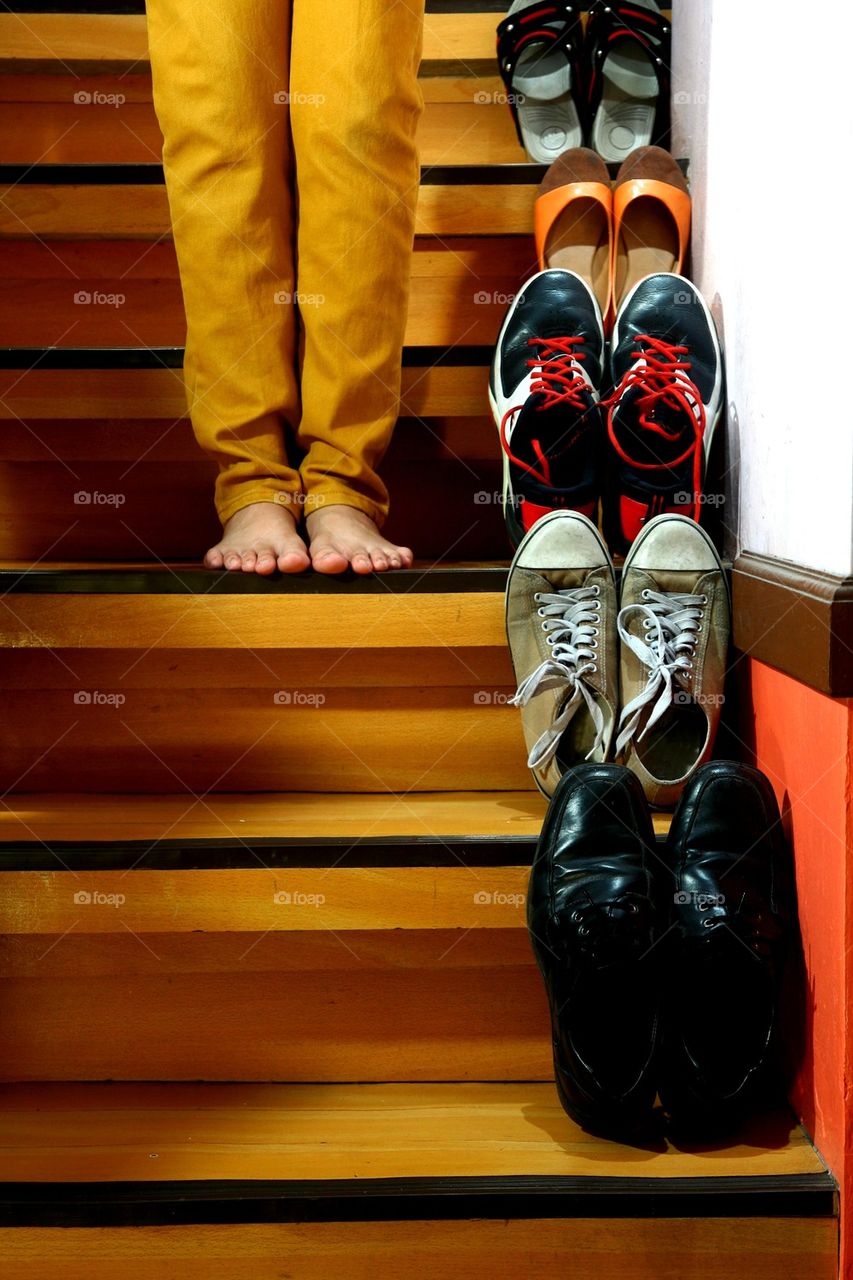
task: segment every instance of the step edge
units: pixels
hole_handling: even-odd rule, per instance
[[[0,1226],[60,1226],[187,1225],[213,1222],[415,1220],[486,1218],[532,1218],[837,1217],[837,1183],[827,1172],[810,1174],[715,1177],[641,1178],[520,1175],[504,1176],[287,1180],[196,1180],[151,1182],[63,1183],[32,1182],[0,1183]]]

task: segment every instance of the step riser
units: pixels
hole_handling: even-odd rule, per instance
[[[90,94],[82,103],[72,102],[66,78],[49,77],[60,84],[65,99],[53,102],[48,96],[57,86],[41,87],[48,77],[38,77],[38,84],[6,76],[0,84],[0,153],[5,163],[151,163],[161,154],[162,138],[151,101],[151,78],[138,76],[125,78],[103,76],[74,81],[73,95]],[[518,143],[509,112],[503,101],[505,90],[497,77],[470,78],[466,81],[437,79],[421,80],[427,99],[417,134],[421,163],[519,163],[527,159]],[[16,80],[37,97],[23,101],[2,102],[2,97],[16,94]]]
[[[170,424],[186,417],[186,397],[181,368],[165,367],[124,368],[102,367],[103,356],[95,367],[59,369],[41,367],[45,356],[39,350],[19,368],[0,369],[0,421],[66,419],[78,422],[93,418],[99,421],[151,419],[155,415]],[[402,413],[419,419],[452,416],[456,418],[481,418],[487,402],[488,369],[484,365],[439,366],[431,368],[404,366],[402,373]]]
[[[721,1276],[734,1280],[835,1280],[837,1273],[837,1224],[831,1219],[746,1218],[676,1219],[588,1219],[572,1220],[514,1220],[293,1224],[107,1229],[0,1230],[0,1256],[16,1269],[6,1274],[38,1280],[115,1280],[173,1280],[177,1269],[186,1280],[278,1280],[285,1273],[295,1280],[322,1280],[345,1274],[349,1280],[374,1280],[374,1276],[408,1275],[436,1280],[493,1280],[497,1276],[517,1275],[529,1280],[554,1280],[554,1275],[595,1276],[600,1280],[707,1280]]]
[[[143,464],[112,458],[109,438],[101,442],[103,457],[77,459],[66,452],[74,424],[68,423],[65,431],[55,433],[55,447],[36,426],[28,432],[30,440],[41,439],[40,457],[9,458],[9,441],[4,431],[5,461],[0,462],[0,559],[36,562],[46,555],[72,560],[136,559],[142,553],[167,561],[183,560],[201,562],[202,553],[222,536],[212,502],[217,467],[205,460],[186,423],[187,446],[194,452],[183,462],[151,454]],[[402,460],[403,439],[381,472],[392,496],[392,515],[384,531],[393,541],[414,547],[420,560],[440,561],[452,546],[455,560],[497,560],[506,556],[508,548],[499,497],[503,480],[497,456],[487,461],[442,458]],[[434,494],[442,493],[443,519],[434,519]],[[499,445],[491,422],[488,443],[494,456]],[[154,433],[142,430],[137,447],[144,453],[146,437]],[[56,462],[57,452],[65,458],[65,465]],[[87,505],[78,500],[81,494],[89,498]]]
[[[131,237],[161,238],[170,231],[165,189],[156,187],[18,186],[1,191],[0,236],[12,236],[0,244],[0,345],[28,347],[57,342],[63,346],[184,346],[186,323],[174,247],[164,242],[146,249]],[[509,185],[501,188],[459,185],[443,187],[424,186],[419,202],[424,218],[438,219],[434,229],[418,228],[419,236],[449,236],[447,243],[421,238],[415,243],[411,263],[412,278],[405,343],[409,347],[494,344],[509,301],[523,278],[536,269],[536,256],[529,233],[534,187]],[[455,225],[463,201],[478,208],[490,198],[493,212],[485,226]],[[122,231],[115,220],[124,209],[129,218],[142,218],[152,202],[163,215],[154,222]],[[271,285],[267,304],[270,325],[287,304],[277,302]],[[56,239],[52,245],[20,239],[24,226],[34,235]],[[505,228],[503,222],[523,205],[528,215]],[[479,233],[497,237],[486,241],[469,238]]]
[[[42,871],[3,871],[4,894],[0,900],[0,934],[61,936],[72,930],[80,934],[245,933],[330,931],[343,934],[354,931],[524,929],[529,866],[464,866],[464,847],[455,866],[419,866],[402,863],[378,867],[353,865],[346,845],[323,851],[330,865],[314,867],[272,865],[262,870],[265,849],[255,850],[256,869],[186,870],[171,872],[140,867],[148,852],[143,845],[133,870],[77,870],[62,850],[55,853],[53,866],[73,869]],[[89,857],[90,866],[99,857],[96,850]]]
[[[549,1024],[545,996],[523,928],[384,932],[229,934],[122,934],[9,937],[0,938],[0,1023],[5,1031],[0,1080],[284,1080],[288,1081],[551,1080]]]
[[[518,713],[504,704],[485,706],[475,700],[484,688],[414,689],[306,689],[286,681],[262,689],[135,691],[124,685],[82,691],[90,705],[76,705],[70,691],[6,693],[4,736],[0,749],[0,784],[4,790],[108,792],[309,791],[378,792],[529,789],[530,785]],[[513,688],[507,684],[495,692],[504,700],[512,695]]]

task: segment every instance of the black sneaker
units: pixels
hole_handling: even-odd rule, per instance
[[[572,509],[595,520],[600,484],[603,429],[598,405],[604,354],[604,330],[599,304],[586,282],[578,274],[562,269],[550,269],[534,275],[517,294],[505,318],[493,357],[489,393],[490,405],[501,438],[504,472],[503,498],[505,525],[514,548],[539,518],[557,509]]]
[[[722,415],[724,399],[722,355],[714,321],[700,293],[690,281],[676,274],[660,273],[641,280],[624,301],[616,317],[611,346],[611,368],[613,391],[607,400],[607,477],[603,504],[604,530],[612,553],[624,553],[649,519],[665,513],[683,514],[698,521],[703,508],[705,475],[713,434]]]

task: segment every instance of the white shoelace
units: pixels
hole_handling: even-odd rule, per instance
[[[645,689],[623,708],[615,751],[619,754],[635,735],[645,708],[654,701],[654,706],[637,741],[641,740],[672,704],[676,689],[673,678],[683,672],[689,680],[693,667],[693,655],[707,599],[704,595],[658,592],[647,589],[642,592],[642,599],[647,602],[624,606],[617,616],[617,626],[622,642],[628,646],[648,670]],[[624,620],[633,613],[642,613],[646,640],[628,631]]]
[[[543,630],[547,632],[551,655],[522,682],[510,703],[523,708],[539,692],[556,689],[571,691],[571,695],[551,724],[532,747],[528,759],[528,767],[534,768],[546,765],[555,755],[561,737],[582,701],[586,703],[596,729],[596,737],[587,759],[602,747],[605,734],[604,714],[585,678],[597,671],[597,655],[600,615],[599,586],[592,586],[534,595]]]

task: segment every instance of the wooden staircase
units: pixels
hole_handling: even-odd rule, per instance
[[[526,936],[524,892],[544,806],[527,772],[503,627],[506,568],[497,445],[485,398],[488,359],[509,297],[532,266],[532,197],[541,172],[520,153],[493,60],[498,3],[428,3],[423,73],[422,181],[401,419],[385,470],[396,506],[389,530],[421,555],[414,571],[352,582],[219,576],[198,569],[198,553],[217,533],[211,502],[213,471],[192,440],[181,381],[184,322],[151,100],[142,4],[125,0],[0,15],[0,630],[4,731],[0,745],[0,1276],[36,1280],[170,1280],[176,1272],[203,1280],[496,1276],[828,1280],[838,1274],[836,1184],[791,1114],[764,1117],[726,1147],[625,1147],[589,1137],[564,1116],[552,1084],[547,1006]],[[79,304],[73,294],[124,295],[118,305]]]

